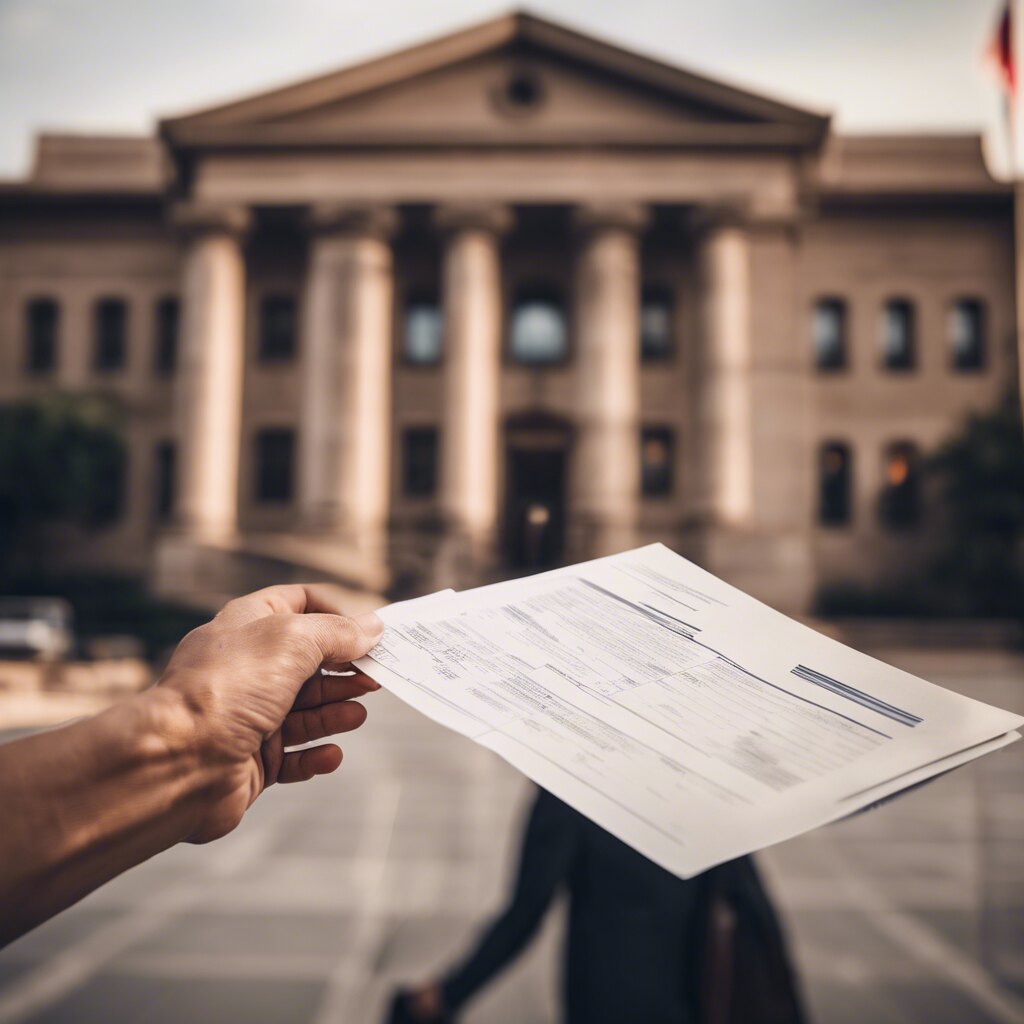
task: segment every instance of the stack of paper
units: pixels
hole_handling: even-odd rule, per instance
[[[603,559],[458,594],[448,591],[381,610],[387,628],[379,645],[358,666],[420,712],[498,753],[524,774],[657,863],[683,878],[837,819],[1014,741],[1024,718],[959,695],[864,655],[778,613],[658,544]]]

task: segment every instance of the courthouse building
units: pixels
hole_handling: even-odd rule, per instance
[[[989,407],[1014,377],[1012,193],[987,174],[977,136],[851,137],[835,134],[827,117],[665,65],[529,15],[512,14],[390,56],[159,124],[150,138],[41,135],[29,176],[0,187],[0,400],[57,390],[113,393],[123,404],[129,455],[118,519],[103,530],[54,540],[60,563],[151,572],[162,587],[220,592],[274,577],[329,574],[374,588],[452,584],[660,540],[782,608],[807,609],[822,584],[883,582],[919,560],[933,509],[921,481],[921,460],[973,410]]]

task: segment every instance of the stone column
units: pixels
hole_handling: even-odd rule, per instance
[[[308,220],[312,236],[303,314],[302,361],[303,387],[300,456],[300,504],[303,524],[313,532],[332,534],[340,540],[358,546],[369,558],[382,554],[386,531],[389,501],[392,367],[392,254],[388,239],[397,220],[392,208],[322,206],[311,209]]]
[[[702,338],[696,394],[696,441],[699,447],[698,494],[697,506],[701,520],[710,525],[732,527],[749,525],[753,503],[750,272],[750,250],[747,229],[735,223],[721,221],[707,226],[700,247],[700,280],[702,292]]]
[[[503,206],[446,206],[437,210],[436,223],[445,234],[443,273],[444,361],[440,505],[458,578],[493,559],[497,531],[501,424],[500,395],[502,312],[499,236],[511,225],[511,212]]]
[[[570,543],[573,557],[597,557],[633,546],[636,535],[640,485],[639,392],[640,350],[639,329],[640,273],[639,234],[648,219],[644,207],[623,204],[577,208],[576,221],[581,236],[575,275],[574,404],[577,430],[570,495]]]
[[[245,302],[245,271],[242,241],[251,219],[246,208],[184,204],[173,210],[173,219],[186,236],[182,289],[183,305],[180,366],[176,381],[175,414],[179,448],[178,469],[177,522],[187,535],[201,542],[217,542],[231,537],[237,529],[237,501],[243,390]]]

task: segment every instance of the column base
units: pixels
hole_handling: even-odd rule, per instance
[[[336,538],[313,538],[287,533],[238,535],[218,543],[178,531],[165,533],[156,543],[150,573],[150,582],[153,592],[204,608],[217,609],[232,597],[276,584],[308,582],[329,582],[351,591],[362,608],[379,606],[390,583],[390,575],[383,551],[376,552],[339,543]]]
[[[432,583],[435,589],[452,589],[459,590],[481,585],[496,579],[500,567],[497,551],[497,539],[494,533],[474,533],[458,527],[448,527],[441,533],[433,562]]]
[[[619,553],[637,547],[639,543],[637,525],[632,521],[625,521],[591,515],[576,514],[569,522],[566,537],[566,551],[567,561],[572,563]]]
[[[798,534],[766,534],[720,526],[710,526],[700,531],[692,547],[694,560],[709,571],[774,608],[789,614],[806,614],[811,610],[816,580],[809,538]]]

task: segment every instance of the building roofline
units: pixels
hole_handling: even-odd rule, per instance
[[[309,79],[159,122],[159,133],[173,145],[205,141],[213,129],[258,125],[265,129],[265,122],[377,90],[520,41],[567,58],[592,65],[670,96],[720,107],[752,122],[768,122],[791,127],[806,145],[819,143],[828,132],[830,116],[784,103],[674,66],[523,11],[514,11],[473,26]]]

